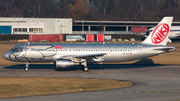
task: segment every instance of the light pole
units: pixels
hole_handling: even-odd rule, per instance
[[[84,21],[82,19],[82,34],[84,34]]]

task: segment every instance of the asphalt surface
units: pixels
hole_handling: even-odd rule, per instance
[[[153,65],[149,66],[143,65],[99,65],[89,66],[91,71],[87,72],[83,72],[79,66],[66,70],[55,71],[53,65],[30,65],[30,70],[27,72],[24,71],[24,65],[18,65],[16,66],[0,66],[0,76],[2,77],[6,76],[25,77],[37,76],[41,77],[69,77],[88,78],[92,78],[109,79],[127,81],[131,82],[135,84],[134,86],[127,88],[109,90],[89,92],[82,92],[62,94],[49,95],[37,96],[24,97],[14,98],[0,99],[0,101],[51,101],[49,100],[56,101],[111,101],[166,101],[175,101],[180,100],[180,66],[178,65]]]

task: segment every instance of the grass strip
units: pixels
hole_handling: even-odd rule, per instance
[[[33,96],[42,95],[53,94],[68,93],[84,91],[94,91],[99,90],[112,89],[128,87],[132,86],[133,84],[129,82],[118,81],[114,80],[95,79],[77,78],[69,78],[51,77],[0,77],[0,98],[20,97],[25,96]]]

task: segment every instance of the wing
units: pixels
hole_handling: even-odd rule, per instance
[[[74,61],[75,62],[80,62],[89,61],[93,61],[100,62],[104,60],[103,57],[105,55],[111,55],[108,53],[98,53],[94,54],[86,54],[82,55],[68,56],[62,57],[62,59],[70,59]]]
[[[73,60],[75,61],[84,62],[82,61],[86,61],[89,62],[87,61],[92,62],[100,62],[104,61],[104,60],[103,56],[109,54],[107,53],[96,53],[98,54],[93,54],[81,55],[73,56]]]
[[[75,58],[88,59],[95,58],[106,55],[108,53],[97,53],[99,54],[94,54],[82,55],[73,56],[73,58]]]

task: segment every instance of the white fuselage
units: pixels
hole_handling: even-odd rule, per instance
[[[8,60],[14,61],[25,62],[54,62],[58,59],[62,59],[82,58],[82,59],[87,56],[87,62],[118,62],[129,61],[144,58],[151,56],[152,56],[165,53],[176,49],[172,46],[160,46],[154,45],[134,44],[23,44],[25,45],[20,45],[15,47],[10,51],[4,54],[4,58]],[[57,45],[61,47],[61,49],[59,48],[56,49]],[[99,56],[100,54],[104,54],[106,55]],[[93,56],[88,56],[89,54]],[[97,56],[96,55],[97,53],[99,55]],[[75,59],[73,60],[76,61]]]

